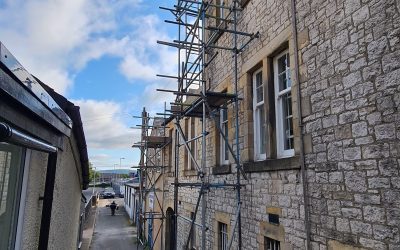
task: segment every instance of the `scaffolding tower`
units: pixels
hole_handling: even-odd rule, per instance
[[[226,244],[227,249],[230,249],[236,236],[238,249],[242,249],[242,229],[241,214],[242,200],[241,195],[242,179],[247,179],[240,157],[239,134],[239,104],[240,100],[238,92],[238,54],[242,52],[252,40],[258,37],[258,33],[248,33],[238,30],[238,14],[241,10],[239,2],[235,0],[230,0],[228,5],[224,0],[178,0],[174,8],[161,7],[159,8],[171,13],[174,19],[164,21],[177,26],[178,39],[171,41],[157,41],[160,44],[177,48],[178,60],[178,71],[176,75],[158,75],[159,77],[177,80],[177,90],[159,89],[157,91],[171,92],[176,96],[175,101],[171,103],[171,108],[157,115],[168,116],[162,124],[165,133],[165,125],[173,123],[175,128],[174,153],[174,168],[173,195],[175,227],[174,244],[173,249],[177,249],[178,218],[191,224],[184,241],[183,248],[188,249],[194,227],[198,226],[201,230],[201,249],[208,249],[206,242],[207,231],[210,227],[206,224],[207,201],[206,196],[209,191],[217,188],[236,193],[235,219],[229,233],[229,240]],[[206,138],[209,133],[207,129],[207,119],[214,121],[217,130],[233,158],[236,170],[231,182],[214,183],[210,181],[206,155]],[[222,51],[232,53],[233,63],[231,72],[233,79],[233,93],[213,91],[211,79],[207,79],[207,69]],[[198,192],[193,217],[187,218],[179,213],[178,200],[180,190],[186,188],[198,188]],[[184,147],[190,160],[195,167],[199,181],[195,182],[182,181],[179,177],[181,167],[179,161],[179,147]],[[219,113],[221,109],[226,109],[228,105],[234,108],[235,133],[233,145],[219,124]],[[192,138],[188,138],[181,126],[181,120],[187,117],[192,117],[201,119],[201,132]],[[146,155],[150,140],[142,132],[142,141],[139,146],[142,152],[140,177],[144,181],[147,162],[143,162],[142,159],[151,160]],[[200,163],[194,155],[191,145],[191,141],[198,141],[201,146],[201,152]],[[232,39],[227,46],[216,45],[218,40],[224,34],[230,35]],[[140,201],[144,201],[148,183],[143,182],[144,190],[140,191],[143,196]],[[144,114],[142,127],[149,128],[147,114]],[[141,215],[144,220],[149,219],[142,211]],[[201,223],[197,223],[198,213],[200,213]],[[165,216],[163,211],[159,218],[163,220]],[[166,144],[158,144],[160,149]]]
[[[163,211],[164,203],[164,173],[167,166],[163,166],[165,154],[163,149],[170,144],[170,138],[166,136],[165,127],[160,125],[164,123],[165,118],[159,117],[151,118],[143,107],[142,115],[135,118],[141,118],[142,123],[136,127],[141,130],[141,138],[140,142],[135,143],[132,147],[140,150],[140,162],[136,168],[138,172],[139,182],[138,204],[135,213],[137,216],[137,244],[143,245],[153,249],[155,243],[159,238],[163,242],[163,224],[165,216]],[[156,238],[145,238],[146,230],[154,230],[155,220],[161,222],[157,225],[156,232]],[[161,181],[161,185],[157,186],[157,181]]]

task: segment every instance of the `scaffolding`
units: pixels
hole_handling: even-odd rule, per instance
[[[166,136],[165,130],[165,126],[160,126],[166,119],[161,117],[150,117],[143,107],[142,115],[135,118],[141,118],[142,123],[136,127],[141,130],[141,138],[140,142],[135,143],[132,147],[140,150],[140,161],[137,167],[139,182],[138,204],[135,213],[137,217],[137,244],[143,245],[153,249],[155,243],[159,238],[163,242],[163,224],[165,216],[163,210],[164,195],[165,191],[164,186],[164,174],[166,166],[163,165],[165,156],[164,149],[170,142],[170,138]],[[145,237],[146,227],[152,233],[154,229],[155,220],[160,221],[156,230],[156,237],[153,239],[151,235],[150,239]],[[161,188],[157,186],[158,181],[161,181]],[[152,120],[153,125],[150,124]]]
[[[229,5],[223,0],[212,0],[208,1],[196,0],[178,0],[172,8],[160,7],[160,9],[170,12],[175,20],[164,20],[167,24],[177,25],[178,39],[171,41],[157,41],[160,44],[177,48],[178,60],[178,70],[177,75],[158,75],[159,77],[177,80],[177,90],[163,89],[157,91],[172,92],[176,97],[169,110],[164,107],[164,113],[156,114],[165,116],[162,124],[164,143],[158,143],[156,151],[162,153],[162,148],[168,143],[172,143],[165,135],[165,126],[173,123],[175,131],[174,149],[174,174],[173,178],[174,228],[175,234],[172,239],[175,244],[171,249],[178,249],[178,218],[190,223],[190,228],[184,238],[183,248],[188,250],[195,226],[201,228],[201,250],[209,249],[206,244],[207,231],[210,227],[206,224],[207,203],[206,196],[210,189],[222,189],[228,191],[234,190],[236,194],[235,218],[229,234],[229,242],[225,242],[227,249],[230,249],[236,236],[238,249],[242,249],[242,229],[241,214],[242,200],[241,195],[242,179],[247,180],[240,157],[239,134],[239,104],[240,100],[238,92],[238,56],[252,40],[258,37],[258,33],[248,33],[238,30],[238,14],[241,10],[240,5],[237,0],[231,0]],[[231,182],[214,183],[209,181],[209,168],[206,157],[207,143],[206,138],[209,133],[207,129],[207,119],[214,121],[216,129],[223,140],[234,162],[236,168],[235,175]],[[210,79],[207,79],[207,69],[217,57],[220,52],[232,53],[233,63],[232,70],[233,82],[233,93],[213,91]],[[141,149],[142,155],[139,166],[141,183],[140,200],[139,210],[143,210],[143,203],[146,199],[146,190],[154,184],[149,178],[149,166],[159,166],[164,164],[164,156],[162,156],[161,164],[154,162],[148,154],[148,149],[152,144],[152,138],[148,137],[149,121],[148,114],[144,112],[142,116],[142,140],[137,147]],[[180,214],[178,200],[180,190],[186,188],[198,188],[198,193],[193,216],[188,218]],[[226,109],[228,105],[234,108],[235,133],[232,145],[220,125],[219,114],[221,109]],[[179,174],[181,169],[180,162],[180,146],[184,148],[197,173],[197,182],[181,181]],[[181,125],[181,121],[187,117],[198,118],[201,122],[201,132],[189,139]],[[142,240],[145,220],[158,218],[162,221],[166,218],[163,206],[158,217],[146,216],[146,211],[138,211],[143,221],[138,227],[138,234]],[[194,155],[191,141],[198,141],[201,146],[201,152],[200,163]],[[227,46],[217,45],[220,37],[225,34],[233,39]],[[164,189],[160,205],[164,203]],[[201,222],[197,223],[198,214],[200,213]],[[153,129],[157,130],[157,124],[153,123]],[[164,174],[162,165],[159,174]],[[150,244],[152,250],[154,244]]]

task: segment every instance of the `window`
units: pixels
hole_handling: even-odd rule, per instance
[[[193,225],[192,230],[191,238],[189,244],[189,249],[191,250],[195,250],[196,248],[196,225]],[[193,220],[195,216],[194,212],[191,212],[190,217],[191,220]]]
[[[220,137],[220,161],[221,165],[228,165],[229,163],[229,152],[228,143],[221,134]],[[228,112],[226,106],[224,106],[220,111],[220,126],[221,130],[226,138],[228,139],[229,137],[228,118]]]
[[[179,139],[179,144],[182,145],[181,147],[184,153],[184,157],[183,162],[185,171],[186,170],[190,170],[191,163],[188,150],[187,149],[185,145],[187,143],[190,148],[190,143],[186,142],[183,136],[180,136]],[[183,134],[184,134],[186,139],[189,140],[190,140],[189,127],[190,118],[186,118],[182,121],[183,123]]]
[[[287,50],[282,53],[274,58],[273,65],[274,63],[274,77],[275,99],[276,123],[277,158],[289,157],[294,155],[294,150],[293,121],[292,108],[291,87],[290,66],[289,55]]]
[[[191,153],[194,159],[197,160],[197,139],[195,139],[197,131],[196,132],[196,128],[195,119],[197,118],[191,117],[190,120],[190,129],[189,140],[191,140],[189,144]],[[195,163],[192,161],[191,157],[188,156],[188,165],[190,170],[192,170],[196,169]]]
[[[168,169],[170,173],[172,169],[172,164],[173,150],[173,146],[174,144],[172,140],[173,136],[173,130],[171,130],[173,129],[169,130],[169,134],[168,135],[171,140],[170,141],[166,149],[167,149],[167,153],[168,159],[167,164],[168,162]]]
[[[266,148],[265,133],[266,129],[265,126],[264,91],[264,87],[262,79],[262,68],[253,73],[253,107],[254,129],[254,142],[255,156],[255,160],[266,160]]]
[[[218,222],[218,250],[227,250],[228,248],[228,243],[229,245],[228,239],[227,224],[220,222]]]
[[[14,244],[16,240],[18,218],[19,214],[18,214],[20,203],[23,175],[23,167],[25,154],[25,150],[20,147],[5,143],[0,143],[0,249],[14,249]]]
[[[278,250],[282,249],[280,247],[280,241],[275,240],[268,237],[264,237],[264,249],[267,250]]]
[[[225,1],[223,0],[216,0],[215,3],[215,4],[220,7],[216,7],[216,25],[217,27],[225,20],[223,20],[225,16],[224,14],[225,8]]]

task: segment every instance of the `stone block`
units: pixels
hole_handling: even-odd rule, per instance
[[[373,224],[373,231],[374,239],[382,241],[400,242],[399,241],[400,237],[399,235],[399,231],[398,227],[392,227],[383,225],[379,225],[375,224],[374,226]]]
[[[375,140],[371,137],[373,136],[365,136],[367,137],[356,138],[354,141],[356,145],[364,145],[372,143]]]
[[[335,184],[343,182],[343,173],[341,172],[332,172],[330,173],[329,174],[329,182]]]
[[[389,109],[391,109],[395,107],[394,104],[395,106],[394,99],[393,101],[392,96],[383,96],[385,97],[377,98],[376,102],[377,104],[377,109],[384,112]]]
[[[344,98],[339,98],[331,100],[331,113],[333,114],[337,114],[343,112],[345,109],[345,103]]]
[[[388,188],[390,188],[390,179],[388,178],[369,178],[368,181],[368,187],[371,189]]]
[[[356,56],[359,52],[359,48],[357,44],[349,44],[341,50],[341,54],[342,60],[346,60],[350,58],[351,57]]]
[[[350,71],[355,71],[367,65],[367,62],[365,57],[361,57],[363,58],[360,58],[354,61],[354,62],[350,64]]]
[[[372,225],[370,224],[359,221],[350,221],[350,225],[351,231],[354,235],[355,234],[372,235]]]
[[[353,137],[359,137],[368,135],[368,127],[366,122],[364,121],[360,122],[357,123],[353,124],[352,125],[352,133]]]
[[[317,120],[310,122],[306,124],[306,132],[309,133],[317,131],[323,128],[322,127],[321,119],[317,119]]]
[[[385,74],[376,78],[376,82],[375,83],[376,85],[378,90],[384,90],[394,86],[397,86],[400,80],[400,69],[398,69],[386,74]]]
[[[396,131],[395,124],[380,124],[382,125],[377,125],[374,127],[375,131],[375,135],[377,140],[390,139],[395,139],[396,137]]]
[[[358,120],[358,111],[356,110],[352,111],[350,111],[343,113],[339,115],[339,124],[345,124],[353,122]]]
[[[329,115],[331,116],[326,116],[322,118],[322,127],[324,128],[328,128],[334,126],[336,126],[338,121],[337,121],[338,119],[336,115]]]
[[[344,160],[356,160],[361,159],[361,151],[360,147],[353,147],[349,148],[344,148],[343,152]]]
[[[351,124],[348,124],[344,125],[335,127],[335,138],[339,140],[345,139],[349,139],[352,138],[352,133]]]
[[[367,115],[366,119],[367,121],[370,125],[374,125],[380,123],[382,121],[381,114],[380,112],[373,112],[375,113],[370,113],[372,114]]]
[[[328,156],[328,160],[335,161],[339,161],[343,160],[342,144],[338,142],[328,143],[328,153],[327,151]]]
[[[369,10],[368,5],[364,5],[364,6],[355,12],[354,13],[352,16],[353,18],[353,22],[355,26],[357,26],[362,23],[366,21],[369,17]]]
[[[353,171],[349,172],[344,172],[346,188],[348,191],[361,192],[365,192],[367,189],[366,176],[365,172],[357,171]]]
[[[396,50],[395,52],[388,54],[384,55],[382,58],[382,68],[384,73],[388,73],[398,68],[400,68],[400,59],[399,61],[400,55],[400,50]]]
[[[362,154],[363,158],[369,159],[378,158],[385,158],[389,157],[389,145],[385,143],[386,144],[379,144],[364,146],[362,146]]]
[[[377,205],[381,204],[381,199],[380,195],[370,194],[355,194],[354,197],[354,201],[357,203],[365,205]]]
[[[352,87],[361,82],[362,80],[360,71],[356,71],[344,77],[343,78],[343,85],[344,89],[347,89]]]
[[[371,81],[375,80],[375,76],[376,78],[381,72],[381,64],[379,63],[375,63],[363,68],[363,77],[364,81]],[[382,81],[384,81],[383,77],[382,79],[381,77]]]
[[[368,238],[360,237],[360,239],[359,241],[361,245],[370,249],[386,249],[386,245],[383,243],[379,241]]]
[[[368,81],[367,82],[363,82],[352,87],[351,89],[352,97],[355,98],[364,97],[374,92],[374,85],[372,82]]]
[[[355,208],[342,208],[341,210],[344,218],[354,219],[358,219],[361,220],[362,218],[362,213],[361,209]]]
[[[387,159],[380,160],[378,165],[380,173],[384,176],[398,176],[399,174],[399,166],[395,158],[389,158]]]
[[[363,217],[365,221],[374,222],[384,223],[385,221],[385,209],[380,207],[368,206],[364,206],[363,209]]]
[[[388,225],[396,226],[400,225],[400,208],[395,208],[391,207],[393,208],[387,208],[386,212],[387,220]]]
[[[400,177],[392,177],[391,180],[392,186],[395,188],[400,189]]]
[[[383,53],[387,50],[388,43],[387,42],[387,38],[385,37],[381,37],[380,39],[370,42],[367,47],[367,51],[369,60],[377,59],[377,58],[381,57]]]
[[[386,204],[391,205],[400,206],[400,190],[388,190],[383,193],[383,200]]]
[[[360,0],[345,0],[344,3],[344,7],[345,15],[349,15],[354,12],[361,7],[361,3]]]

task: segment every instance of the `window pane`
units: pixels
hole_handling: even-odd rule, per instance
[[[287,64],[286,55],[288,54],[286,54],[284,55],[279,58],[278,59],[278,74],[280,74],[286,71]]]
[[[228,239],[227,224],[219,222],[218,223],[218,249],[221,250],[226,250],[228,247]]]
[[[228,144],[229,143],[225,142],[224,151],[224,160],[228,160],[229,159],[229,155]],[[226,136],[227,138],[228,136],[228,127],[226,122],[224,125],[224,133]]]
[[[260,72],[256,74],[256,85],[257,87],[262,86],[262,71],[260,71]]]
[[[256,74],[256,102],[258,103],[263,101],[263,97],[264,95],[263,91],[262,78],[262,73],[260,72]]]
[[[12,249],[15,238],[19,206],[19,202],[23,170],[22,166],[23,162],[24,150],[20,147],[4,143],[0,143],[0,249]]]
[[[221,160],[222,160],[221,164],[225,164],[228,159],[229,161],[229,153],[228,146],[228,142],[224,140],[223,136],[221,134],[220,139],[220,148]],[[229,134],[228,119],[228,114],[227,109],[221,109],[221,115],[220,113],[221,119],[221,125],[220,123],[221,129],[226,138],[229,138]],[[227,107],[225,106],[224,106],[225,108]]]
[[[260,154],[262,154],[266,153],[266,149],[265,144],[266,143],[265,136],[265,115],[264,108],[262,105],[260,108]]]
[[[290,73],[289,56],[290,55],[286,54],[279,58],[278,59],[278,70],[277,74],[278,74],[279,87],[279,91],[285,90],[291,86],[291,78]]]
[[[285,150],[289,149],[293,149],[293,121],[292,110],[291,95],[290,91],[282,96],[282,107],[283,115],[284,135],[284,148]]]
[[[280,241],[275,240],[268,237],[264,237],[264,249],[267,250],[280,250]]]

